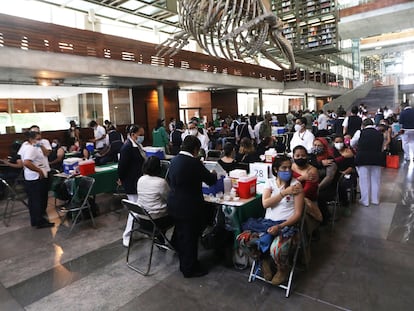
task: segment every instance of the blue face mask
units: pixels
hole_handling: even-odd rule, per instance
[[[144,140],[144,136],[138,136],[136,142],[138,144],[142,144],[142,143]]]
[[[292,172],[290,170],[288,171],[279,171],[277,174],[278,176],[281,180],[286,182],[290,180],[292,176]]]

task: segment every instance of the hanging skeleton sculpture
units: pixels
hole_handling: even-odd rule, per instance
[[[169,39],[159,45],[158,57],[173,56],[189,43],[189,39],[193,38],[208,54],[218,57],[224,57],[230,60],[238,59],[244,61],[248,57],[255,59],[259,52],[275,64],[284,69],[283,65],[270,54],[269,49],[278,48],[282,57],[289,61],[292,69],[296,66],[291,44],[281,34],[282,23],[271,10],[269,0],[178,0],[178,8],[179,22],[182,30]]]

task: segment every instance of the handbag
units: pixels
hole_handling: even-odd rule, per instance
[[[393,155],[387,154],[386,157],[386,166],[387,168],[391,168],[398,169],[399,167],[399,160],[400,160],[398,155]]]

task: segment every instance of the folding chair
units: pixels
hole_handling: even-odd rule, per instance
[[[18,176],[11,186],[6,180],[0,178],[0,182],[4,185],[7,194],[5,199],[6,201],[5,208],[3,214],[3,222],[5,226],[9,226],[10,222],[12,216],[15,216],[23,212],[28,211],[28,207],[27,196],[24,186],[23,181],[22,175],[20,180]],[[15,203],[20,201],[26,208],[18,210],[19,211],[14,211]]]
[[[331,222],[331,232],[333,232],[335,223],[335,221],[338,221],[340,216],[338,212],[338,211],[341,207],[341,204],[339,196],[339,189],[340,183],[343,178],[342,174],[337,180],[335,190],[336,188],[336,192],[334,196],[333,200],[328,201],[326,202],[327,206],[331,211],[332,214],[330,222]]]
[[[297,224],[299,231],[297,234],[299,234],[299,242],[296,244],[293,255],[292,263],[289,274],[286,284],[287,285],[283,284],[277,285],[285,290],[285,297],[288,298],[290,294],[292,288],[293,278],[296,267],[298,257],[300,248],[302,249],[305,263],[305,268],[307,268],[308,260],[308,255],[305,249],[310,245],[307,245],[304,226],[305,222],[306,211],[306,207],[304,207],[301,218],[298,224]],[[261,271],[262,263],[260,259],[254,259],[252,265],[249,275],[248,281],[251,282],[258,279],[267,283],[271,284],[271,281],[266,280],[262,275]]]
[[[88,211],[93,227],[96,228],[91,206],[89,202],[90,193],[93,187],[95,181],[94,178],[86,176],[80,176],[82,177],[70,178],[64,181],[68,189],[71,189],[71,198],[68,203],[57,207],[58,215],[61,213],[65,215],[61,219],[61,226],[69,216],[67,215],[72,215],[72,224],[69,231],[68,235],[71,233],[78,220],[79,217],[84,218],[83,211],[86,210]]]
[[[161,168],[161,172],[160,177],[165,178],[167,175],[169,170],[170,164],[171,162],[167,160],[160,160]]]
[[[170,250],[175,251],[170,240],[166,236],[164,232],[173,227],[172,225],[164,228],[159,227],[151,216],[144,208],[140,207],[137,203],[124,199],[122,202],[134,219],[132,228],[141,221],[151,222],[151,228],[145,228],[139,225],[139,226],[131,231],[131,236],[130,241],[128,247],[127,254],[126,258],[127,266],[133,270],[145,276],[149,275],[151,267],[154,245],[161,249]],[[129,256],[133,243],[133,232],[139,232],[144,234],[148,236],[151,241],[150,253],[146,269],[141,269],[136,266],[132,265],[129,260]],[[164,240],[164,244],[157,241],[157,236],[161,236]]]

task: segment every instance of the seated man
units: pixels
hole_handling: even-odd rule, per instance
[[[272,172],[275,177],[267,181],[263,191],[262,202],[263,206],[266,210],[265,214],[265,218],[261,223],[250,221],[242,226],[244,230],[259,231],[257,224],[263,228],[259,230],[268,234],[261,235],[258,241],[260,249],[264,254],[262,266],[263,277],[274,285],[279,285],[285,281],[289,273],[289,256],[292,245],[298,242],[296,238],[298,230],[292,226],[298,223],[302,215],[304,204],[304,193],[300,182],[292,177],[292,161],[286,156],[283,155],[274,159],[272,166]],[[273,272],[273,262],[277,268],[277,274]],[[238,237],[238,242],[245,233],[241,233]],[[270,249],[270,257],[267,251]]]

